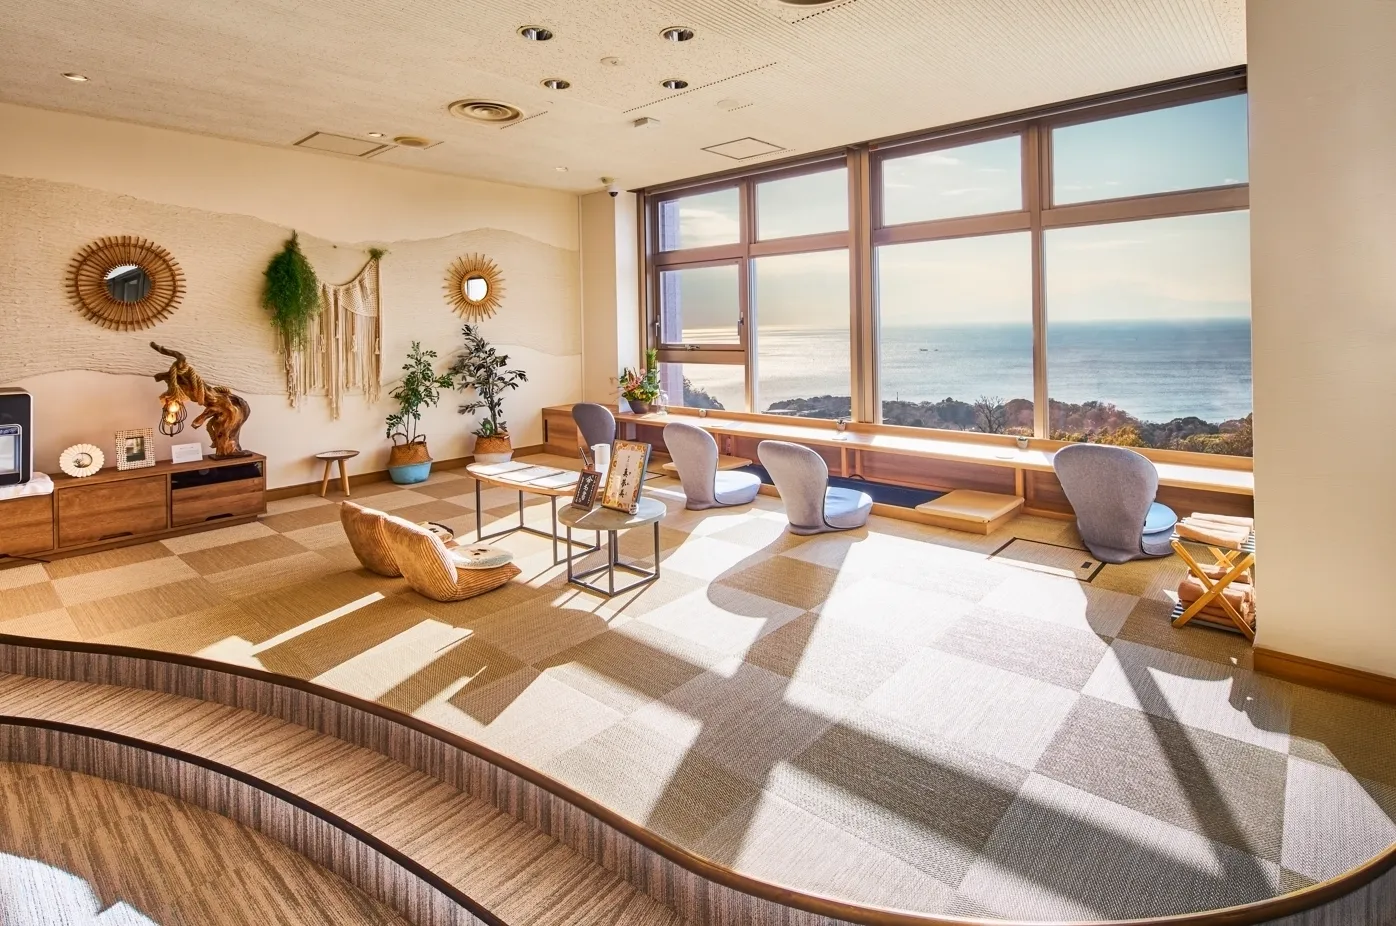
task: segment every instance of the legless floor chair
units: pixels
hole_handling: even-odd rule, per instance
[[[1156,466],[1143,455],[1123,447],[1094,444],[1072,444],[1055,452],[1053,464],[1056,475],[1076,515],[1077,527],[1088,549],[1102,562],[1117,564],[1140,558],[1168,556],[1173,552],[1169,541],[1178,519],[1171,509],[1155,501],[1158,479]]]
[[[790,531],[796,534],[809,534],[854,529],[866,525],[874,501],[868,494],[855,490],[828,486],[828,466],[818,453],[802,445],[770,440],[758,444],[758,457],[770,476],[785,505]]]
[[[671,422],[665,426],[663,434],[665,446],[678,472],[686,498],[686,508],[694,510],[744,505],[751,503],[759,492],[761,479],[750,473],[718,470],[718,448],[715,440],[706,430],[683,422]]]
[[[455,558],[439,538],[427,529],[396,518],[388,518],[382,524],[382,530],[393,559],[411,588],[425,597],[442,602],[458,601],[477,596],[502,586],[520,574],[521,570],[513,563],[485,568],[468,568],[460,563],[469,560]]]
[[[616,438],[617,428],[614,416],[610,410],[603,405],[583,402],[574,404],[572,408],[572,417],[577,427],[581,443],[587,448],[590,456],[590,448],[598,444],[612,445]]]

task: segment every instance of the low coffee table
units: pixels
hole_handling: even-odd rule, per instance
[[[552,540],[553,564],[557,565],[563,561],[558,551],[560,537],[558,533],[559,510],[557,502],[559,498],[571,498],[575,493],[575,485],[553,488],[511,481],[497,476],[482,474],[475,470],[482,464],[469,464],[465,471],[474,479],[476,538],[480,543],[521,531]],[[518,494],[518,525],[487,534],[483,531],[482,483],[494,487],[516,490]],[[551,518],[550,531],[545,531],[526,525],[524,493],[543,496],[549,499]],[[566,558],[570,566],[572,556],[597,552],[600,548],[600,534],[598,530],[595,542],[591,544],[572,540],[570,527],[566,537]]]
[[[568,582],[608,598],[624,593],[656,581],[660,574],[660,521],[668,509],[657,499],[641,497],[636,514],[597,506],[588,510],[569,505],[559,513],[558,518],[567,530],[567,543],[572,543],[571,534],[574,529],[600,532],[605,531],[607,535],[607,554],[605,564],[574,574],[571,556],[567,562],[567,578]],[[644,526],[653,524],[654,569],[649,570],[619,561],[617,550],[617,532]],[[616,570],[628,572],[641,578],[620,588],[616,587]],[[604,571],[606,578],[605,585],[588,580]]]

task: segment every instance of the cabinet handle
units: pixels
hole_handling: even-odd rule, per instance
[[[127,530],[129,531],[124,531],[105,535],[99,538],[99,542],[126,536],[132,536],[134,532]]]
[[[233,517],[233,513],[222,513],[220,514],[211,515],[205,518],[205,522],[226,518]]]

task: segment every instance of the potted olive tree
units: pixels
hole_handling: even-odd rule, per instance
[[[451,368],[458,390],[475,390],[477,398],[458,407],[461,414],[470,414],[481,410],[485,413],[474,432],[477,437],[474,452],[474,461],[482,463],[507,462],[513,454],[507,425],[502,416],[503,395],[528,380],[525,371],[507,369],[509,356],[500,354],[488,344],[475,326],[467,324],[462,327],[464,349]]]
[[[436,351],[422,350],[420,342],[413,340],[407,359],[402,368],[404,376],[390,394],[400,407],[386,418],[387,437],[393,441],[389,459],[388,469],[391,480],[398,484],[414,484],[426,480],[430,474],[432,459],[426,443],[426,436],[418,431],[422,409],[437,406],[440,400],[440,390],[454,386],[453,376],[450,372],[437,376],[432,365],[437,356]]]

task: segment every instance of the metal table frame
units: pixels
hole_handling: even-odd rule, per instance
[[[617,530],[608,530],[606,563],[574,574],[572,557],[567,558],[567,582],[609,598],[614,597],[655,582],[660,576],[660,522],[657,518],[653,523],[654,570],[647,570],[642,567],[622,562],[618,558]],[[616,587],[616,570],[621,570],[640,577],[640,578],[621,587]],[[586,580],[602,572],[606,573],[606,584],[603,588],[599,583]],[[571,544],[572,527],[567,525],[567,542]]]
[[[525,490],[518,488],[518,525],[487,534],[483,530],[482,481],[471,474],[474,480],[476,536],[478,542],[499,538],[521,531],[550,539],[552,543],[553,565],[557,565],[565,559],[569,568],[569,577],[573,557],[600,551],[600,530],[596,531],[596,541],[589,545],[582,541],[573,541],[569,526],[566,537],[567,556],[559,558],[558,547],[560,538],[557,533],[558,525],[558,496],[545,493],[530,493],[549,498],[551,521],[551,532],[529,526],[525,522]]]

